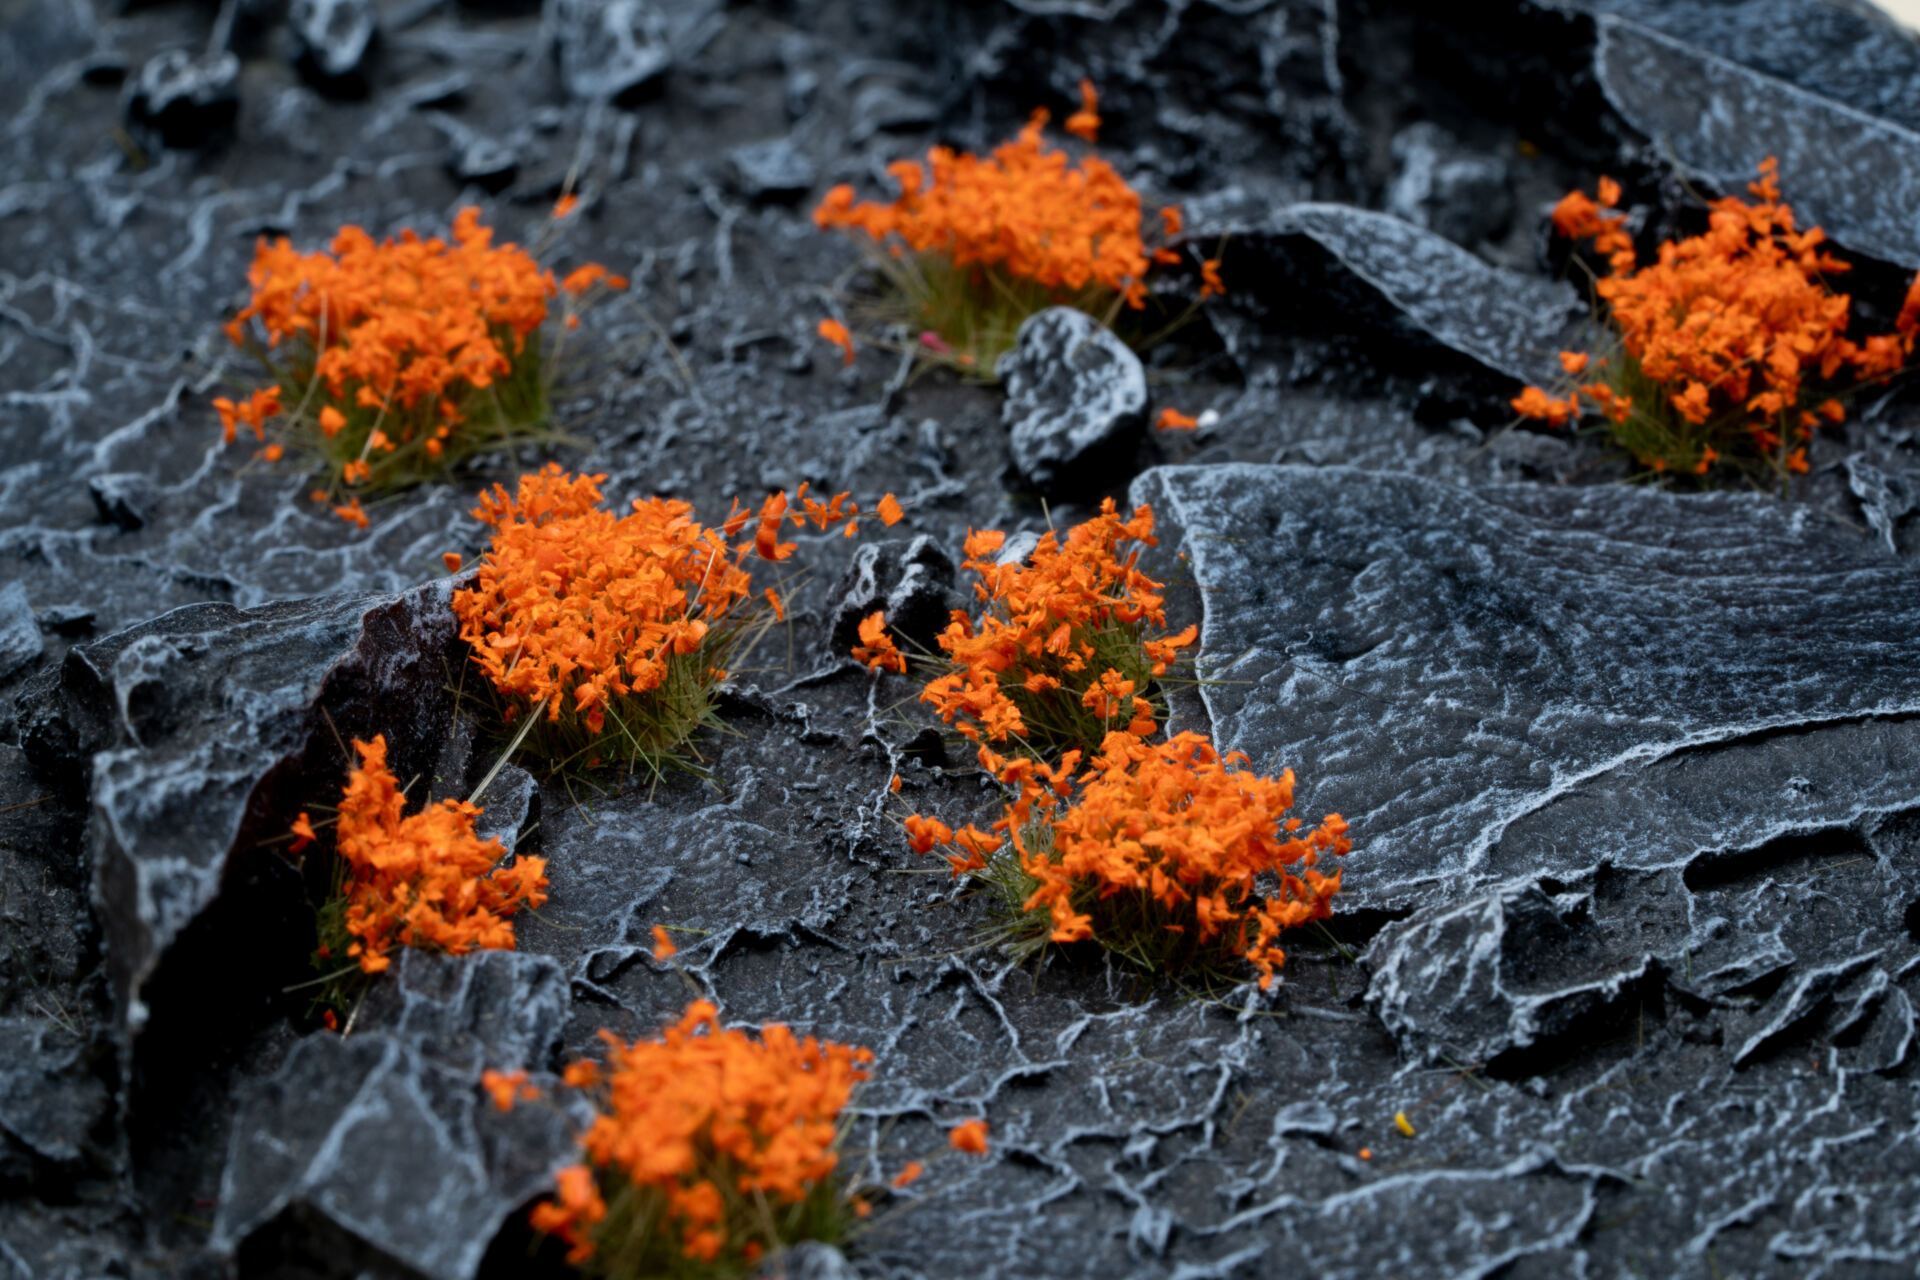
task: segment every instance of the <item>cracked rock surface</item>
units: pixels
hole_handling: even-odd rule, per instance
[[[1555,198],[1612,172],[1649,226],[1674,229],[1777,153],[1788,198],[1847,255],[1862,316],[1889,316],[1920,258],[1920,44],[1867,12],[1818,0],[1507,0],[1452,8],[1397,0],[831,0],[90,5],[14,0],[0,26],[0,1124],[0,1277],[455,1279],[565,1275],[525,1224],[580,1118],[553,1104],[498,1113],[478,1087],[483,1069],[525,1069],[543,1087],[601,1031],[649,1035],[699,991],[742,1025],[774,1021],[876,1051],[844,1148],[851,1172],[882,1184],[913,1158],[928,1170],[839,1247],[796,1250],[767,1273],[799,1277],[1912,1276],[1920,1260],[1920,402],[1907,381],[1859,398],[1792,494],[1688,493],[1639,484],[1593,439],[1514,428],[1505,400],[1580,337],[1588,299],[1541,229]],[[414,796],[469,795],[503,745],[467,700],[441,552],[482,550],[472,497],[546,456],[502,457],[373,505],[362,533],[305,500],[311,477],[222,446],[210,401],[250,375],[218,329],[240,301],[255,236],[439,230],[471,202],[508,238],[534,239],[564,188],[582,200],[548,253],[562,268],[597,259],[634,283],[584,325],[555,397],[566,466],[604,474],[610,499],[671,494],[713,519],[778,487],[900,495],[903,525],[797,538],[784,624],[740,664],[702,749],[712,776],[581,792],[510,765],[486,784],[484,831],[547,861],[553,895],[506,954],[401,957],[338,1036],[308,1008],[311,876],[283,856],[293,815],[337,802],[351,738],[383,734]],[[1277,988],[1187,992],[1086,955],[1022,967],[978,943],[989,909],[904,848],[901,808],[984,823],[996,794],[900,680],[846,659],[859,620],[877,609],[923,648],[970,592],[955,564],[968,528],[1064,529],[1105,496],[1154,504],[1172,624],[1202,626],[1198,683],[1172,687],[1173,722],[1298,776],[1298,814],[1345,813],[1355,840],[1334,919],[1294,938]],[[904,369],[874,343],[848,369],[813,330],[863,278],[859,246],[811,227],[811,204],[833,182],[880,192],[886,163],[942,142],[979,150],[1012,134],[1035,106],[1071,111],[1083,74],[1101,87],[1102,150],[1147,199],[1186,207],[1185,256],[1160,285],[1182,308],[1214,255],[1229,288],[1153,349],[1081,364],[1071,315],[998,387]],[[946,1127],[976,1115],[993,1125],[987,1159],[948,1155]],[[1189,434],[1145,427],[1167,405],[1202,420]],[[680,930],[672,967],[651,958],[654,925]]]

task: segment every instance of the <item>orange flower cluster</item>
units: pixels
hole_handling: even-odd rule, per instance
[[[698,524],[688,503],[660,498],[637,500],[623,517],[601,508],[603,475],[573,476],[551,462],[542,471],[521,477],[516,495],[499,486],[483,496],[473,515],[494,529],[492,544],[480,563],[473,587],[456,592],[451,603],[473,658],[497,690],[544,712],[550,722],[576,716],[589,734],[601,734],[611,703],[660,688],[676,661],[710,664],[701,654],[711,631],[753,588],[740,551],[729,545],[725,532]]]
[[[482,497],[473,514],[494,531],[472,585],[451,598],[463,638],[494,688],[511,699],[510,717],[524,704],[557,730],[551,746],[583,750],[604,733],[611,748],[657,764],[704,722],[712,688],[726,677],[720,663],[731,641],[736,607],[755,590],[746,563],[750,556],[782,562],[798,548],[779,537],[787,526],[856,531],[860,509],[845,492],[823,501],[810,497],[805,483],[792,495],[773,493],[755,513],[736,506],[718,528],[701,525],[686,502],[662,498],[634,500],[624,516],[602,508],[601,475],[573,476],[553,462],[538,472],[522,476],[515,494],[498,485]],[[889,493],[878,503],[877,518],[888,525],[902,518],[898,501]],[[769,588],[764,594],[776,616],[785,611],[778,593]]]
[[[1143,237],[1141,199],[1109,163],[1091,154],[1076,160],[1043,140],[1049,112],[1037,109],[1017,136],[984,158],[945,147],[931,148],[924,162],[898,161],[888,167],[902,193],[891,204],[857,200],[853,187],[843,184],[830,189],[812,217],[819,228],[859,230],[877,241],[897,243],[916,253],[941,255],[958,268],[998,271],[1067,296],[1094,286],[1123,297],[1132,309],[1145,306],[1149,267],[1178,260],[1170,248],[1149,248]],[[1069,120],[1069,129],[1089,139],[1098,128],[1097,97],[1089,84],[1083,88],[1083,109]],[[1179,232],[1179,210],[1170,206],[1162,211],[1169,239]]]
[[[545,862],[538,857],[518,857],[511,866],[499,866],[507,852],[497,840],[479,840],[473,825],[481,810],[465,802],[447,800],[410,815],[404,814],[405,797],[387,766],[385,737],[377,736],[370,742],[353,742],[361,762],[350,775],[338,813],[336,848],[344,866],[345,930],[354,940],[346,949],[368,975],[387,969],[394,946],[426,947],[461,955],[476,949],[513,949],[515,942],[511,916],[523,907],[537,909],[546,899]],[[304,812],[295,822],[296,850],[313,840],[315,831]]]
[[[1520,414],[1558,426],[1581,416],[1583,397],[1608,420],[1615,435],[1654,470],[1682,469],[1704,474],[1727,449],[1745,448],[1794,472],[1807,470],[1806,446],[1818,426],[1844,420],[1844,406],[1812,388],[1845,374],[1860,381],[1882,378],[1902,367],[1920,334],[1920,279],[1916,279],[1892,333],[1849,339],[1850,298],[1829,288],[1827,279],[1850,268],[1822,248],[1826,238],[1820,228],[1797,229],[1793,211],[1780,197],[1777,162],[1769,157],[1749,190],[1752,202],[1731,195],[1712,202],[1706,233],[1661,245],[1657,260],[1641,266],[1617,206],[1622,190],[1612,179],[1601,178],[1597,200],[1576,190],[1555,208],[1552,224],[1560,235],[1589,242],[1609,260],[1610,274],[1595,285],[1619,334],[1619,351],[1606,356],[1566,351],[1561,362],[1570,378],[1586,378],[1562,396],[1530,385],[1512,403]]]
[[[1041,537],[1025,563],[997,560],[1006,536],[998,531],[972,531],[966,538],[964,566],[979,578],[974,591],[984,607],[978,618],[957,610],[937,641],[951,668],[928,683],[920,696],[949,724],[982,745],[1016,739],[1031,747],[1098,745],[1110,728],[1121,727],[1143,736],[1156,730],[1155,708],[1144,694],[1197,637],[1195,626],[1173,635],[1149,636],[1148,629],[1166,626],[1161,585],[1136,567],[1141,547],[1155,545],[1153,511],[1143,504],[1124,520],[1108,498],[1095,517],[1069,530],[1064,540],[1051,530]]]
[[[664,1274],[677,1260],[749,1266],[790,1238],[778,1231],[780,1215],[832,1189],[839,1118],[872,1055],[864,1049],[796,1037],[785,1025],[769,1024],[756,1036],[720,1026],[715,1005],[699,999],[657,1039],[626,1043],[606,1031],[607,1067],[577,1061],[564,1074],[568,1084],[594,1092],[600,1111],[580,1140],[588,1161],[559,1171],[556,1198],[535,1207],[532,1224],[569,1242],[571,1260],[582,1264],[602,1254],[651,1261]]]
[[[472,450],[459,434],[472,417],[499,417],[508,399],[500,390],[525,379],[527,354],[539,355],[533,336],[548,319],[550,300],[600,287],[623,289],[627,282],[596,264],[580,268],[560,282],[514,243],[496,245],[477,208],[467,206],[456,215],[450,241],[405,231],[397,238],[377,242],[361,227],[340,229],[327,251],[298,253],[287,238],[258,240],[249,274],[252,298],[225,328],[235,345],[246,345],[254,324],[265,340],[265,357],[288,400],[298,400],[303,421],[314,428],[318,449],[336,464],[341,482],[354,486],[409,466],[432,464]],[[229,442],[239,421],[262,433],[261,406],[216,403]],[[533,424],[488,423],[487,433]],[[292,359],[277,363],[273,353],[292,346]],[[544,412],[543,386],[528,407]]]
[[[1114,732],[1077,776],[1081,753],[1072,751],[1053,770],[1025,769],[1016,778],[1022,794],[995,826],[1009,838],[1027,889],[1022,912],[1047,912],[1053,943],[1094,939],[1124,953],[1184,958],[1224,949],[1254,965],[1265,991],[1286,956],[1275,940],[1282,931],[1328,916],[1341,876],[1316,870],[1322,857],[1348,853],[1347,823],[1335,813],[1304,835],[1301,820],[1286,816],[1293,799],[1293,773],[1270,779],[1247,771],[1238,752],[1222,758],[1206,737],[1190,732],[1153,745],[1130,733]],[[956,875],[986,871],[1002,840],[970,827],[957,832],[917,815],[906,820],[913,847],[924,852],[937,845],[958,845],[967,856],[947,855]],[[1263,894],[1258,883],[1268,877],[1277,887]]]

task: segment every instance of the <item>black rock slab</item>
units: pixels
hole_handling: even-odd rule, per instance
[[[1779,158],[1784,192],[1805,225],[1821,225],[1840,245],[1907,267],[1920,266],[1920,133],[1761,73],[1707,50],[1611,16],[1598,19],[1594,66],[1599,85],[1615,110],[1683,170],[1728,191],[1742,191],[1766,156]]]
[[[568,1005],[567,982],[553,960],[509,951],[448,957],[405,952],[387,980],[377,986],[352,1035],[314,1034],[298,1043],[279,1070],[240,1099],[211,1246],[255,1273],[276,1258],[310,1258],[329,1233],[314,1226],[321,1221],[430,1280],[464,1280],[476,1274],[494,1235],[519,1206],[551,1187],[552,1171],[575,1151],[568,1116],[557,1107],[525,1105],[501,1114],[480,1090],[482,1070],[542,1069],[559,1038]]]
[[[675,62],[692,55],[710,41],[723,24],[720,5],[712,0],[549,0],[542,16],[556,44],[563,82],[570,93],[583,100],[629,99],[651,87]]]
[[[38,659],[43,652],[44,640],[24,586],[16,581],[0,588],[0,679],[4,679]]]
[[[1832,3],[1828,0],[1745,0],[1730,4],[1715,0],[1563,0],[1537,0],[1544,7],[1564,7],[1617,16],[1658,31],[1676,41],[1732,61],[1855,110],[1878,116],[1912,129],[1920,129],[1920,40],[1870,4]]]
[[[1204,604],[1201,692],[1222,747],[1244,750],[1263,768],[1295,767],[1305,812],[1342,811],[1352,823],[1360,851],[1347,885],[1355,902],[1384,907],[1460,898],[1473,887],[1528,874],[1576,875],[1604,862],[1648,869],[1683,865],[1706,850],[1756,846],[1784,832],[1846,823],[1920,803],[1920,573],[1854,533],[1763,495],[1682,497],[1618,486],[1571,491],[1513,485],[1467,489],[1415,477],[1329,468],[1225,466],[1149,471],[1133,488],[1163,519],[1163,547],[1186,552]]]
[[[1227,256],[1223,273],[1234,296],[1249,292],[1305,330],[1319,332],[1376,314],[1372,328],[1453,351],[1504,379],[1546,383],[1560,375],[1555,353],[1567,344],[1570,328],[1585,309],[1567,284],[1495,267],[1441,235],[1386,213],[1338,204],[1308,203],[1262,211],[1255,202],[1229,192],[1191,204],[1185,243],[1210,252],[1224,242]],[[1387,352],[1386,362],[1399,363],[1401,355]]]
[[[308,744],[326,734],[329,755],[338,753],[318,708],[330,688],[359,709],[338,728],[352,734],[371,718],[398,730],[446,714],[443,655],[454,634],[444,581],[399,597],[337,595],[243,611],[217,604],[189,606],[69,652],[53,686],[29,710],[28,734],[44,767],[89,757],[92,813],[89,822],[94,901],[105,939],[106,957],[130,1036],[148,1019],[142,990],[175,940],[216,900],[234,854],[282,832],[260,827],[283,819],[271,809],[292,799]]]
[[[1079,310],[1054,306],[1034,314],[1020,326],[1014,348],[1000,359],[997,370],[1006,392],[1002,415],[1015,465],[1028,480],[1043,490],[1088,492],[1112,482],[1115,470],[1130,458],[1145,423],[1148,384],[1140,360],[1109,328]]]
[[[231,132],[239,112],[239,59],[224,50],[198,55],[176,49],[153,55],[127,83],[124,101],[124,116],[136,133],[164,147],[193,148],[215,141]]]
[[[379,33],[378,12],[372,0],[292,0],[287,19],[297,41],[299,64],[319,83],[328,87],[352,84],[364,78],[364,63]]]

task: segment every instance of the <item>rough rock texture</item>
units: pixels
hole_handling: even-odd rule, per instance
[[[1692,172],[1727,190],[1739,190],[1766,156],[1776,156],[1791,183],[1792,201],[1800,214],[1858,250],[1910,267],[1920,265],[1920,230],[1908,212],[1920,194],[1904,184],[1920,165],[1920,133],[1753,71],[1696,46],[1690,46],[1626,22],[1601,19],[1595,68],[1602,88],[1624,119]],[[1663,87],[1678,81],[1694,84],[1712,105],[1708,110],[1691,109]]]
[[[1015,347],[1001,358],[997,372],[1007,394],[1002,412],[1015,467],[1042,490],[1077,489],[1081,492],[1104,486],[1116,461],[1130,457],[1145,420],[1147,393],[1145,374],[1138,357],[1113,332],[1078,310],[1054,307],[1031,316],[1019,329]]]
[[[569,1001],[560,968],[543,957],[491,952],[464,962],[406,954],[364,1013],[383,1029],[351,1038],[315,1037],[301,1041],[275,1074],[240,1100],[213,1239],[216,1248],[236,1251],[248,1268],[307,1263],[276,1237],[276,1225],[304,1214],[328,1222],[424,1276],[452,1278],[474,1275],[492,1238],[515,1208],[542,1190],[575,1149],[561,1114],[529,1107],[501,1114],[476,1089],[481,1071],[539,1065],[558,1041]]]
[[[1919,259],[1904,193],[1920,182],[1920,45],[1871,16],[1819,0],[1506,0],[1456,7],[1397,0],[915,0],[656,0],[288,5],[15,1],[0,29],[0,1093],[0,1274],[43,1277],[536,1277],[566,1274],[524,1218],[579,1121],[551,1100],[501,1115],[477,1089],[483,1069],[527,1068],[544,1087],[604,1029],[645,1036],[700,992],[742,1024],[778,1019],[877,1051],[845,1148],[849,1173],[882,1185],[910,1159],[929,1168],[841,1249],[797,1252],[770,1272],[805,1277],[1408,1275],[1910,1277],[1920,1263],[1920,793],[1920,408],[1909,380],[1858,398],[1790,494],[1684,495],[1641,485],[1595,440],[1514,427],[1507,399],[1578,335],[1586,298],[1541,227],[1559,194],[1614,172],[1649,231],[1681,226],[1775,150],[1793,202],[1851,256],[1862,317],[1884,319]],[[469,796],[503,749],[450,628],[441,553],[480,551],[473,493],[545,459],[532,449],[372,505],[361,533],[306,500],[311,476],[223,445],[209,401],[255,376],[221,335],[260,234],[319,246],[343,223],[440,233],[465,202],[560,269],[599,259],[634,282],[583,324],[553,394],[563,463],[606,475],[609,497],[682,496],[708,519],[790,485],[902,498],[905,524],[818,536],[775,571],[789,619],[739,659],[701,780],[611,780],[592,792],[509,765],[486,785],[484,830],[550,862],[553,901],[517,924],[517,953],[401,961],[336,1035],[310,1009],[311,900],[330,868],[285,856],[289,822],[337,803],[350,739],[384,732],[413,797]],[[1193,994],[1085,956],[1019,968],[979,941],[991,909],[902,847],[902,811],[989,822],[996,796],[902,681],[848,661],[853,627],[874,609],[922,646],[967,595],[952,566],[968,528],[1003,528],[1017,548],[1107,496],[1155,503],[1173,624],[1203,624],[1202,685],[1173,684],[1174,722],[1298,771],[1300,813],[1346,812],[1357,841],[1335,919],[1293,938],[1279,988]],[[1062,118],[1085,75],[1102,91],[1101,149],[1143,194],[1187,209],[1180,264],[1155,269],[1173,319],[1197,291],[1197,260],[1222,255],[1229,294],[1077,390],[1122,400],[1105,457],[1072,442],[1075,366],[1064,350],[1001,389],[907,370],[874,333],[851,371],[812,332],[868,288],[859,247],[807,221],[829,183],[882,191],[886,164],[937,142],[990,147],[1043,105]],[[379,17],[349,76],[324,75],[300,31],[319,10]],[[945,1128],[976,1114],[994,1126],[988,1159],[947,1154]],[[1206,417],[1197,433],[1140,431],[1150,404]],[[680,929],[674,966],[651,959],[652,926]],[[562,190],[581,205],[556,231],[546,217]]]

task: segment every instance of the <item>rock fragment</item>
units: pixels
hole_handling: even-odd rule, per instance
[[[169,148],[193,148],[208,144],[231,132],[238,115],[240,99],[238,90],[239,60],[229,52],[196,55],[177,49],[162,52],[147,60],[128,84],[123,108],[127,123],[136,133]]]
[[[288,22],[295,36],[300,64],[322,87],[359,87],[364,80],[365,64],[378,32],[378,16],[373,0],[293,0],[288,12]]]
[[[0,588],[0,679],[4,679],[39,658],[43,650],[44,640],[24,586],[16,581]]]
[[[1386,210],[1409,223],[1432,231],[1459,245],[1471,247],[1504,234],[1513,219],[1514,207],[1509,166],[1501,157],[1467,150],[1443,128],[1430,122],[1418,122],[1397,133],[1390,144],[1395,173],[1384,198]]]
[[[1147,393],[1145,373],[1137,356],[1113,332],[1079,310],[1056,306],[1035,314],[1021,325],[1014,349],[1002,357],[997,370],[1006,394],[1002,415],[1016,469],[1038,488],[1053,492],[1095,490],[1114,477],[1112,473],[1130,460],[1144,428]]]
[[[479,1089],[482,1070],[542,1069],[558,1040],[567,1012],[567,986],[559,967],[549,959],[506,951],[449,958],[407,951],[362,1013],[365,1028],[348,1039],[317,1032],[298,1042],[280,1069],[241,1098],[212,1235],[215,1251],[245,1260],[265,1252],[307,1257],[336,1230],[434,1280],[467,1280],[476,1275],[491,1239],[522,1204],[550,1187],[552,1170],[576,1152],[564,1112],[553,1105],[526,1105],[501,1114]]]

